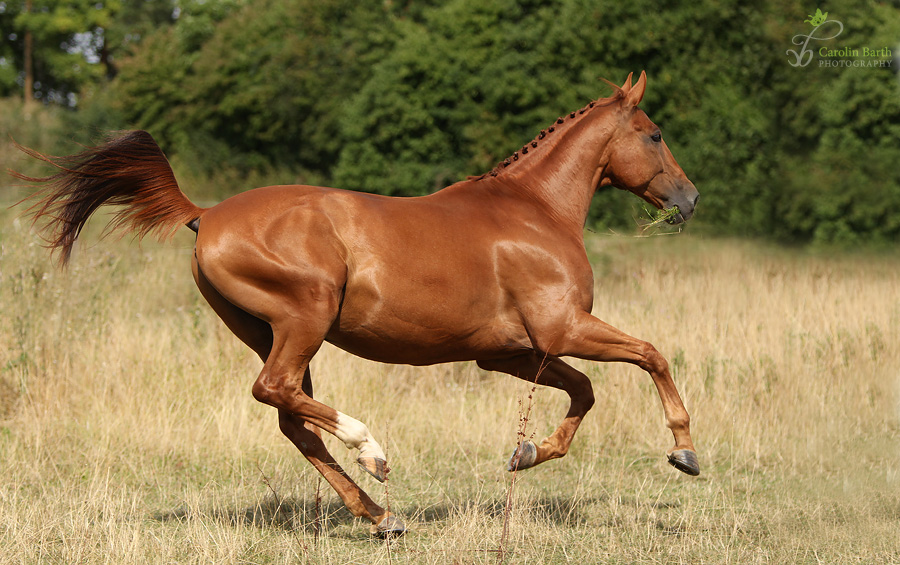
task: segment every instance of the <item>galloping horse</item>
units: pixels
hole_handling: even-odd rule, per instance
[[[566,391],[571,405],[560,427],[538,445],[526,440],[517,446],[508,469],[525,469],[565,455],[583,417],[595,402],[590,380],[560,359],[565,356],[605,362],[629,362],[647,371],[656,385],[676,445],[667,453],[670,464],[690,475],[700,472],[689,430],[689,417],[673,382],[666,360],[651,344],[632,337],[592,316],[593,278],[583,242],[583,230],[592,196],[599,187],[611,186],[630,191],[660,209],[671,210],[673,223],[691,218],[699,195],[671,154],[657,127],[638,106],[646,87],[645,73],[632,86],[632,75],[610,96],[562,117],[493,170],[422,197],[396,198],[313,186],[271,186],[243,192],[205,210],[193,204],[181,191],[165,156],[148,132],[134,131],[70,157],[49,157],[28,149],[24,151],[59,168],[48,178],[17,177],[44,184],[32,209],[36,220],[46,216],[49,246],[60,250],[63,265],[88,217],[102,204],[121,205],[112,226],[165,237],[184,224],[197,233],[191,268],[199,290],[224,323],[265,362],[251,390],[255,399],[278,409],[280,429],[328,481],[354,515],[371,520],[373,534],[390,535],[406,531],[402,521],[372,501],[331,457],[321,438],[322,429],[358,451],[359,465],[381,482],[388,472],[384,452],[365,424],[314,399],[309,363],[324,341],[372,361],[418,365],[474,360],[479,367]]]

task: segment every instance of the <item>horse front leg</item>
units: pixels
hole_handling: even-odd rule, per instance
[[[594,404],[594,397],[590,380],[583,374],[555,357],[547,357],[533,352],[506,359],[479,361],[478,364],[482,369],[503,372],[524,380],[538,384],[563,390],[570,396],[570,407],[563,421],[555,431],[538,445],[528,440],[523,441],[516,449],[508,464],[508,471],[519,470],[529,468],[548,460],[563,457],[567,453],[576,431],[585,415]]]
[[[545,349],[557,356],[569,356],[603,362],[625,362],[637,365],[650,375],[656,387],[662,403],[667,425],[674,435],[675,446],[667,452],[668,461],[679,470],[690,475],[698,475],[700,471],[699,464],[690,433],[690,418],[675,386],[666,360],[652,344],[635,338],[584,312],[580,312],[562,335],[557,334]]]

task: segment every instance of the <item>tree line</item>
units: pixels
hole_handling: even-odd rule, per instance
[[[198,174],[228,179],[216,198],[247,188],[240,180],[253,174],[395,195],[426,194],[467,176],[489,170],[559,116],[611,92],[598,78],[620,83],[629,72],[647,70],[649,81],[643,107],[663,131],[673,154],[702,193],[696,224],[714,233],[816,243],[892,243],[900,239],[900,83],[891,53],[900,56],[900,9],[897,2],[853,0],[815,5],[799,1],[700,0],[692,3],[664,3],[648,0],[292,0],[150,0],[88,1],[30,0],[0,2],[0,30],[7,39],[0,52],[0,96],[23,97],[39,107],[60,106],[71,137],[87,143],[86,132],[139,127],[150,131],[169,154]],[[596,197],[591,219],[599,229],[633,226],[636,201],[610,189]],[[810,40],[811,64],[793,67],[790,52],[802,49],[793,40],[815,29],[807,19],[819,8],[843,28],[838,38]],[[855,66],[817,53],[819,46],[880,49],[879,66]]]

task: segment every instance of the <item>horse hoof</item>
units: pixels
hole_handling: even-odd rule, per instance
[[[389,514],[377,524],[374,524],[369,528],[372,535],[383,539],[399,537],[406,532],[406,528],[404,524],[400,519],[393,515]]]
[[[384,482],[386,480],[389,470],[385,460],[379,458],[369,457],[361,457],[357,459],[358,465],[380,482]]]
[[[692,476],[696,476],[700,474],[700,469],[698,459],[694,451],[686,449],[680,449],[668,454],[668,462],[678,470]]]
[[[526,440],[521,443],[514,452],[508,462],[507,469],[509,472],[526,469],[535,465],[537,454],[537,449],[534,443],[530,440]]]

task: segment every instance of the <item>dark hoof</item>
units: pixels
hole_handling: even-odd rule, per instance
[[[384,482],[386,480],[389,469],[386,463],[383,459],[370,457],[361,457],[357,459],[358,465],[380,482]]]
[[[521,470],[529,468],[535,465],[537,454],[537,449],[535,445],[532,441],[527,440],[522,442],[514,452],[508,462],[507,466],[507,470],[511,472],[517,470]]]
[[[696,476],[700,474],[700,469],[698,459],[695,452],[687,449],[680,449],[668,454],[668,462],[678,470],[692,476]]]
[[[398,518],[392,514],[387,516],[376,525],[371,525],[370,530],[371,534],[382,539],[395,538],[401,536],[406,532],[406,528],[403,522]]]

